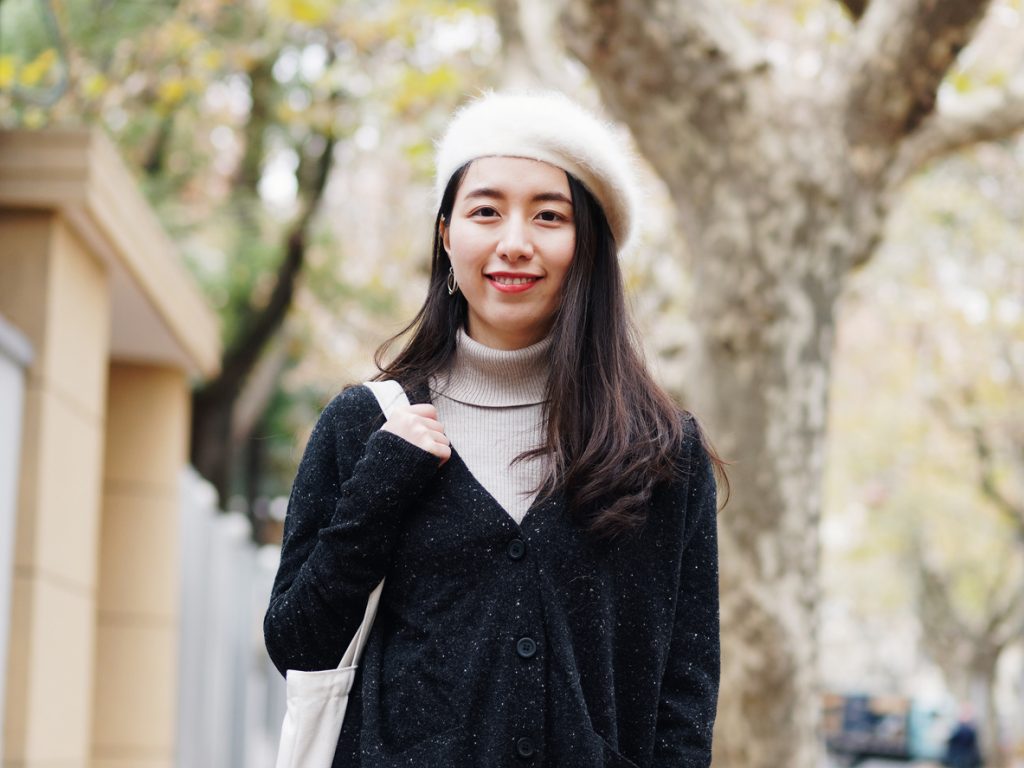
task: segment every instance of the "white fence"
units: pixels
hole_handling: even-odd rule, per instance
[[[20,332],[0,317],[0,424],[4,425],[0,430],[0,724],[4,723],[5,684],[13,572],[13,559],[18,478],[20,465],[21,431],[26,369],[32,360],[33,352],[31,346]],[[3,729],[0,727],[0,755],[3,754]]]
[[[275,547],[258,548],[251,540],[249,520],[240,513],[220,513],[216,507],[216,496],[211,486],[189,467],[183,477],[181,521],[182,585],[177,768],[273,768],[276,744],[284,711],[284,682],[268,658],[263,641],[262,624],[279,555]]]

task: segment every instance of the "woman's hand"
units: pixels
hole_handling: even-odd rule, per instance
[[[445,434],[443,425],[438,421],[436,408],[430,403],[396,407],[382,429],[393,433],[441,459],[441,466],[450,458],[451,452],[449,440]]]

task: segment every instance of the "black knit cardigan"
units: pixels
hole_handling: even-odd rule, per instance
[[[264,624],[266,647],[279,671],[335,668],[362,618],[368,593],[386,576],[377,615],[354,684],[334,764],[340,768],[529,767],[661,766],[704,768],[709,765],[719,679],[719,622],[715,479],[693,418],[685,415],[685,440],[679,452],[677,480],[658,487],[650,502],[647,522],[638,532],[609,543],[596,540],[569,517],[561,494],[533,505],[519,525],[474,478],[456,451],[442,467],[436,457],[389,432],[377,431],[385,420],[370,389],[356,385],[337,395],[321,414],[306,448],[289,500],[280,562]],[[412,402],[430,402],[425,388],[409,394]]]

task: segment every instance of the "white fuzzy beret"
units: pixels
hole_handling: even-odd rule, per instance
[[[626,140],[617,134],[614,127],[561,93],[550,91],[535,92],[487,92],[460,108],[453,117],[442,139],[437,143],[435,189],[437,206],[453,173],[465,163],[478,158],[492,156],[522,157],[544,161],[561,168],[579,179],[601,204],[620,254],[627,249],[635,232],[640,205],[633,158]]]

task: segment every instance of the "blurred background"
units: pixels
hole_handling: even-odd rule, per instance
[[[943,764],[951,734],[976,731],[985,766],[1024,766],[1024,8],[1019,0],[763,0],[414,2],[410,0],[0,0],[0,674],[3,766],[272,766],[284,703],[283,682],[266,657],[261,634],[292,479],[317,413],[342,387],[374,375],[373,350],[408,322],[425,297],[433,225],[432,146],[453,110],[481,88],[538,87],[562,89],[616,123],[640,155],[646,196],[641,243],[622,258],[636,321],[650,364],[668,390],[699,417],[729,466],[730,501],[720,510],[723,670],[714,764],[720,768],[808,768],[829,765]]]

